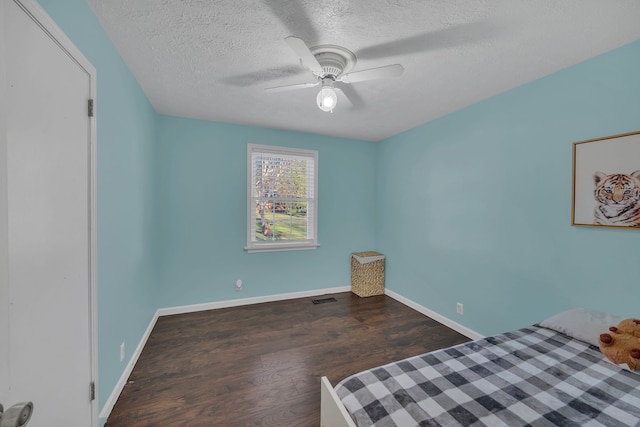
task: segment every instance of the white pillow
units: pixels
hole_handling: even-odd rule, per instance
[[[588,343],[597,347],[599,342],[599,335],[607,332],[609,327],[617,325],[623,318],[619,316],[584,308],[575,308],[560,313],[550,317],[539,323],[539,326],[554,330],[561,333]]]

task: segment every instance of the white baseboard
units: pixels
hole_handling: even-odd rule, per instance
[[[199,304],[162,308],[157,310],[130,359],[121,376],[99,414],[99,418],[103,421],[107,419],[113,408],[135,366],[148,339],[159,317],[169,315],[179,314],[254,304],[284,300],[309,297],[336,293],[347,292],[351,290],[350,286],[338,287],[274,295],[259,297],[255,297]]]
[[[385,288],[385,294],[411,308],[462,334],[473,340],[484,338],[483,335],[466,327],[419,304],[414,302],[395,292]]]
[[[179,314],[216,309],[270,302],[329,294],[351,291],[349,286],[343,287],[339,287],[289,293],[257,297],[246,298],[231,300],[190,305],[162,308],[157,311],[160,316]]]
[[[143,349],[154,327],[159,316],[157,310],[142,337],[125,368],[120,378],[99,414],[99,420],[106,420],[111,412],[131,373],[140,356]]]

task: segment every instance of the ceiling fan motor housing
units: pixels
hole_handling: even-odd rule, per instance
[[[334,80],[341,75],[349,72],[355,65],[357,60],[354,53],[342,47],[334,45],[321,45],[310,48],[312,53],[322,68],[324,73],[325,74],[319,78],[332,77]]]

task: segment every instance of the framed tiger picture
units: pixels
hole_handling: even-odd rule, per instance
[[[606,227],[626,227],[640,230],[640,131],[577,142],[573,142],[573,181],[572,204],[572,225],[579,226]]]

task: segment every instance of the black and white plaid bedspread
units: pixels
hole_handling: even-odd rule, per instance
[[[348,377],[336,386],[336,392],[358,426],[466,426],[535,426],[640,426],[640,373],[627,372],[608,362],[596,347],[545,328],[530,327],[410,358]]]

